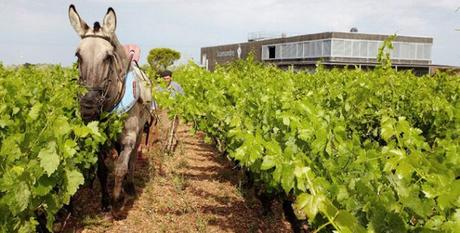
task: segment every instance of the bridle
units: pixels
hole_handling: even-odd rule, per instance
[[[110,43],[114,49],[115,47],[116,49],[116,46],[110,38],[111,37],[100,35],[85,35],[81,36],[81,38],[82,40],[86,38],[98,38],[103,39]]]
[[[117,95],[116,95],[114,104],[108,110],[108,112],[112,111],[115,107],[121,100],[124,94],[125,84],[126,79],[123,74],[123,71],[121,74],[117,71],[122,69],[121,65],[119,61],[117,61],[116,55],[114,58],[115,70],[113,69],[112,65],[109,65],[109,69],[107,73],[107,76],[103,79],[103,83],[102,87],[98,86],[99,87],[89,87],[83,83],[79,83],[83,86],[88,90],[102,93],[102,95],[96,100],[96,104],[100,107],[99,111],[102,112],[104,107],[104,102],[106,101],[109,91],[109,87],[112,80],[109,76],[114,72],[115,72],[116,80],[117,82],[122,84],[121,86],[121,90],[117,91]],[[82,40],[88,38],[98,38],[103,39],[110,43],[114,50],[117,48],[116,44],[108,36],[96,35],[85,35],[81,37]],[[126,74],[129,72],[132,59],[133,56],[131,55],[128,60],[127,69],[124,74]]]

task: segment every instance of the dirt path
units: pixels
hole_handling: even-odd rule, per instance
[[[137,161],[137,168],[135,177],[137,196],[127,201],[121,220],[113,220],[100,211],[98,181],[95,182],[95,191],[88,188],[82,188],[76,196],[75,213],[66,223],[65,232],[291,232],[289,223],[282,219],[282,209],[278,203],[274,203],[274,215],[261,216],[262,209],[258,200],[254,198],[253,191],[240,188],[238,176],[238,172],[233,169],[231,163],[217,152],[213,146],[204,143],[202,134],[193,135],[189,131],[190,127],[182,124],[178,128],[177,134],[179,141],[173,155],[167,155],[160,153],[159,149],[162,145],[164,140],[157,140],[148,152],[144,150],[143,159]],[[167,124],[162,124],[160,135],[164,132]]]

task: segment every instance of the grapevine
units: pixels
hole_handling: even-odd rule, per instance
[[[397,72],[388,68],[371,71],[353,70],[327,70],[321,67],[314,73],[284,71],[271,66],[256,64],[250,58],[210,72],[192,64],[183,67],[176,71],[175,78],[184,88],[186,95],[173,99],[166,96],[157,96],[161,104],[188,121],[193,122],[197,130],[201,130],[224,144],[229,157],[250,171],[269,189],[296,196],[295,207],[299,213],[299,218],[307,218],[312,225],[323,231],[358,232],[457,232],[460,227],[460,160],[458,156],[460,149],[460,78],[446,74],[418,77],[409,72]]]
[[[47,221],[47,228],[51,230],[56,214],[64,204],[68,204],[72,196],[84,182],[84,177],[91,174],[89,169],[97,162],[97,154],[104,143],[117,132],[121,131],[121,125],[115,123],[119,120],[114,119],[115,124],[92,122],[84,124],[78,111],[78,95],[83,91],[77,83],[78,72],[74,69],[59,66],[45,67],[32,67],[6,68],[0,65],[0,214],[0,232],[35,232],[38,214],[45,214]]]

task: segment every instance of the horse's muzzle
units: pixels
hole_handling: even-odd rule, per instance
[[[91,121],[94,121],[99,119],[102,109],[102,103],[103,105],[102,97],[100,91],[90,91],[80,98],[80,110],[81,116],[84,122],[87,123]]]

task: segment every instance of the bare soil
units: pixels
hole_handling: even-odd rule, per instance
[[[89,186],[80,188],[75,198],[74,205],[74,213],[65,220],[67,216],[60,217],[61,221],[55,225],[55,231],[70,232],[245,232],[292,232],[289,223],[283,219],[281,204],[274,202],[273,207],[273,214],[266,216],[262,215],[262,207],[260,203],[254,196],[254,190],[242,188],[240,173],[234,169],[230,161],[219,153],[215,147],[204,142],[202,133],[192,134],[190,125],[179,124],[176,134],[177,144],[172,154],[165,154],[162,150],[166,142],[166,132],[170,122],[164,115],[161,122],[151,132],[149,146],[143,146],[142,153],[136,163],[135,184],[137,193],[135,197],[127,197],[125,206],[117,218],[113,219],[112,214],[102,212],[100,206],[100,193],[99,183],[96,178],[92,190]]]

